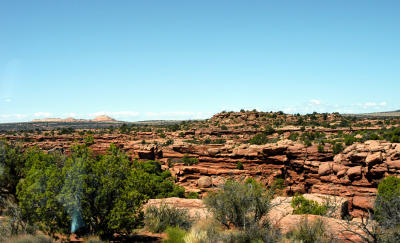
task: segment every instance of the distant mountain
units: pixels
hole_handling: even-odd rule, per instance
[[[96,122],[116,122],[116,120],[108,116],[102,115],[103,116],[98,116],[91,120],[91,121]]]
[[[102,115],[100,116],[98,116],[93,119],[76,119],[71,117],[63,119],[59,118],[53,118],[35,119],[30,122],[61,122],[66,123],[85,122],[116,122],[118,121],[108,116]]]

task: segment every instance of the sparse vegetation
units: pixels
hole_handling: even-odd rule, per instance
[[[145,212],[144,219],[145,224],[151,232],[160,233],[165,231],[169,227],[178,227],[182,229],[189,229],[191,225],[191,221],[188,214],[187,210],[183,209],[179,209],[162,203],[159,207],[155,206],[151,206],[147,207]]]
[[[321,215],[325,215],[328,211],[328,206],[326,205],[320,205],[315,201],[306,199],[303,195],[298,195],[293,197],[291,204],[294,210],[293,211],[294,214],[306,214]]]
[[[188,155],[184,155],[181,160],[181,162],[185,165],[189,166],[190,165],[194,165],[199,163],[199,160],[198,159],[193,157],[189,157]]]

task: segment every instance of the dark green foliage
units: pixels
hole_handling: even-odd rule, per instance
[[[85,145],[89,146],[93,144],[94,144],[94,137],[91,135],[87,135],[84,139],[84,141]]]
[[[283,190],[285,186],[285,180],[282,178],[276,178],[273,183],[273,184],[271,188],[272,191]]]
[[[381,225],[385,228],[389,228],[394,227],[400,224],[400,178],[393,176],[387,176],[378,186],[378,192],[377,197],[375,203],[374,211],[375,217]]]
[[[181,160],[181,162],[185,165],[191,165],[198,164],[199,162],[199,160],[198,159],[193,157],[189,157],[188,155],[184,155]]]
[[[292,214],[306,214],[321,215],[325,215],[328,211],[328,206],[324,205],[320,205],[315,201],[306,199],[301,195],[296,195],[298,196],[294,196],[292,200],[291,205],[294,209]]]
[[[227,126],[223,125],[219,128],[221,128],[221,130],[228,130]]]
[[[119,126],[120,133],[125,134],[129,134],[131,130],[132,127],[127,125],[127,124],[124,123],[120,128]]]
[[[353,136],[351,135],[347,135],[346,137],[345,135],[345,145],[347,145],[347,146],[351,145],[358,140]]]
[[[317,150],[318,148],[318,152],[320,153],[324,153],[325,152],[324,147],[323,145],[319,144]]]
[[[270,126],[266,126],[268,127],[265,127],[265,129],[264,133],[267,135],[271,135],[275,133],[276,132],[274,128]]]
[[[69,127],[70,128],[61,128],[58,133],[59,135],[68,134],[72,134],[74,131],[74,129]]]
[[[0,196],[6,194],[15,196],[18,182],[24,177],[25,158],[21,147],[17,146],[11,145],[5,141],[0,140]]]
[[[266,134],[264,133],[260,133],[253,136],[254,137],[249,140],[250,145],[251,144],[262,145],[268,143],[268,139]]]
[[[151,160],[142,162],[138,161],[134,161],[132,164],[133,168],[135,168],[138,173],[136,175],[136,182],[141,186],[136,189],[141,193],[146,194],[149,198],[154,198],[180,197],[183,198],[185,194],[185,189],[182,187],[175,184],[171,175],[170,171],[163,171],[161,168],[161,163],[157,161],[149,161]]]
[[[165,232],[166,232],[168,238],[163,241],[165,243],[185,243],[185,242],[184,238],[187,233],[186,231],[181,229],[178,227],[168,227]]]
[[[387,176],[378,186],[378,195],[386,199],[391,199],[395,197],[400,196],[400,178],[393,176]]]
[[[155,161],[139,162],[131,162],[126,154],[119,150],[113,143],[108,150],[106,155],[94,157],[86,145],[74,146],[72,154],[68,157],[52,154],[47,155],[37,151],[30,158],[26,163],[30,165],[26,173],[26,178],[19,183],[17,193],[22,212],[29,222],[38,223],[44,233],[57,234],[69,234],[77,229],[76,234],[87,233],[96,234],[105,239],[110,239],[115,233],[124,234],[129,233],[141,224],[143,215],[141,209],[142,204],[149,198],[173,196],[184,196],[184,189],[175,185],[169,171],[162,171],[160,163]]]
[[[333,154],[336,154],[334,155],[338,154],[344,150],[343,144],[341,143],[334,143],[333,146]]]
[[[291,132],[288,138],[289,139],[293,141],[297,141],[297,140],[299,136],[300,135],[296,132],[292,132],[292,134]]]
[[[188,193],[187,198],[190,199],[199,199],[199,194],[196,192],[191,191],[191,192]]]
[[[165,204],[160,204],[162,205],[156,206],[151,205],[147,207],[145,212],[144,219],[145,224],[151,232],[158,233],[164,232],[168,227],[177,227],[188,230],[191,226],[191,221],[189,217],[187,209],[181,209],[169,206]]]
[[[236,167],[237,169],[242,170],[244,169],[243,163],[239,161],[238,163],[237,161]]]

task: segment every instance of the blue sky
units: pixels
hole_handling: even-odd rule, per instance
[[[395,110],[400,109],[400,27],[400,1],[337,0],[333,1],[207,1],[155,1],[95,1],[91,0],[47,1],[0,1],[0,122],[23,121],[46,117],[63,117],[90,118],[102,114],[129,121],[153,119],[187,119],[204,118],[223,110],[257,109],[266,111],[273,110],[282,110],[289,113],[328,112],[365,112]]]

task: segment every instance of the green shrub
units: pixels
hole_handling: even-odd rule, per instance
[[[317,242],[321,243],[324,242],[329,243],[327,242],[332,242],[330,238],[327,236],[325,227],[323,223],[323,221],[319,220],[319,219],[314,222],[310,223],[307,217],[303,218],[305,219],[302,219],[297,228],[292,231],[288,233],[286,237],[290,239],[292,241],[290,242],[296,241],[304,243],[313,243]]]
[[[145,212],[144,219],[145,224],[151,232],[158,233],[164,232],[168,227],[178,227],[186,230],[190,228],[191,224],[190,218],[186,209],[181,209],[169,206],[165,204],[161,204],[160,206],[151,206],[147,207]]]
[[[228,130],[227,126],[223,125],[219,128],[221,128],[221,130]]]
[[[381,226],[387,229],[390,228],[397,228],[400,224],[400,178],[393,176],[387,176],[378,186],[378,193],[375,201],[374,210],[374,216]]]
[[[207,197],[203,200],[205,204],[213,214],[216,220],[228,228],[232,226],[239,227],[243,227],[250,222],[259,222],[261,218],[267,214],[271,208],[270,199],[271,201],[271,196],[266,190],[264,186],[258,183],[254,179],[250,179],[243,183],[232,180],[229,180],[223,185],[221,190],[214,192],[210,192]]]
[[[265,127],[265,129],[264,133],[267,135],[271,135],[275,133],[276,131],[273,127],[269,126]]]
[[[320,153],[324,153],[325,152],[324,147],[324,146],[320,144],[319,146],[318,144],[318,152]]]
[[[237,161],[236,168],[239,170],[243,170],[244,168],[243,163],[239,161],[238,163]]]
[[[283,190],[285,186],[285,180],[282,178],[276,178],[273,183],[272,187],[270,188],[274,191],[281,190]]]
[[[189,191],[187,198],[190,199],[198,199],[199,198],[199,194],[196,192],[191,191],[190,193]]]
[[[264,133],[259,133],[252,137],[249,141],[250,144],[261,145],[268,143],[268,139],[266,134]]]
[[[353,136],[352,135],[349,135],[345,136],[345,145],[348,146],[352,145],[355,141],[356,142],[357,139]]]
[[[288,138],[289,139],[293,141],[297,141],[297,140],[299,136],[300,135],[296,132],[292,132],[292,134],[291,132]]]
[[[94,137],[91,135],[87,135],[84,139],[84,143],[88,146],[92,145],[93,143],[94,145]]]
[[[181,160],[181,162],[185,165],[191,165],[198,164],[199,162],[199,160],[198,159],[193,157],[189,157],[188,155],[184,155]]]
[[[334,155],[341,153],[344,149],[343,144],[341,143],[334,143],[333,148],[333,154],[336,154]]]
[[[305,214],[322,215],[326,215],[328,211],[328,206],[326,205],[320,205],[315,201],[306,199],[303,195],[298,195],[293,197],[291,204],[294,210],[293,209],[293,214]]]
[[[185,230],[181,229],[178,227],[168,227],[165,232],[166,232],[168,238],[163,241],[165,243],[185,243],[185,236],[187,233]]]
[[[40,230],[47,234],[55,235],[56,234],[67,235],[79,229],[78,234],[97,234],[103,239],[109,239],[118,234],[129,232],[141,225],[143,220],[142,205],[147,199],[174,196],[184,197],[184,188],[176,185],[169,171],[162,171],[160,162],[152,161],[131,161],[127,155],[113,144],[111,144],[105,155],[93,156],[91,151],[85,145],[77,145],[72,148],[72,153],[67,157],[39,152],[34,153],[26,163],[30,165],[27,169],[26,176],[18,185],[17,194],[22,213],[27,220],[40,226]]]

